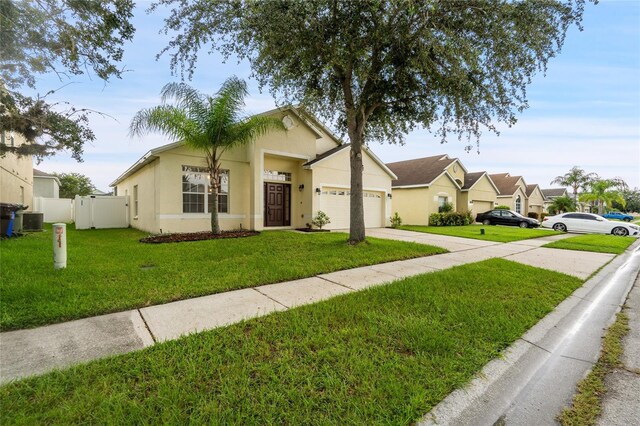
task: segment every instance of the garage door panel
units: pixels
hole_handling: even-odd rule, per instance
[[[494,203],[490,201],[488,201],[474,200],[472,205],[470,207],[474,216],[478,214],[486,212],[493,209],[494,207]]]
[[[324,211],[329,217],[332,222],[325,227],[328,229],[347,229],[350,225],[350,191],[346,189],[323,187],[321,193],[320,210]],[[383,193],[364,191],[363,201],[365,216],[365,227],[382,227],[382,219]]]

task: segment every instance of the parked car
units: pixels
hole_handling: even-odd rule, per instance
[[[494,209],[477,215],[476,221],[484,224],[485,225],[501,225],[518,226],[522,228],[528,228],[530,227],[534,228],[540,226],[540,222],[535,219],[526,217],[516,212],[510,210]]]
[[[607,219],[614,219],[621,220],[627,222],[629,222],[635,218],[631,215],[620,212],[614,211],[607,213],[601,216]]]
[[[543,221],[541,226],[545,228],[550,228],[557,231],[610,234],[621,236],[638,236],[640,231],[640,227],[636,225],[623,222],[611,221],[598,215],[589,213],[566,213],[547,217]]]

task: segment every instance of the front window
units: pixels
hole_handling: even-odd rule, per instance
[[[138,215],[138,185],[134,185],[133,190],[133,201],[134,213],[134,217],[137,217]]]
[[[210,213],[213,207],[213,199],[211,196],[213,189],[209,183],[209,175],[207,169],[203,167],[186,166],[182,166],[182,183],[183,205],[183,213]],[[229,170],[220,170],[220,176],[218,192],[218,213],[229,213]]]
[[[515,202],[515,209],[517,213],[521,213],[521,199],[520,195],[518,195]]]
[[[274,170],[268,170],[264,169],[263,180],[268,181],[291,182],[291,173],[286,172],[282,172]]]

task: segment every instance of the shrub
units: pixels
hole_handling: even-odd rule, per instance
[[[429,216],[429,226],[463,226],[471,224],[473,220],[470,212],[459,213],[455,212],[450,212],[446,213],[434,213]]]
[[[508,206],[504,205],[499,205],[495,207],[495,209],[508,210],[512,209]]]
[[[547,213],[541,213],[540,217],[540,221],[542,221],[548,216],[550,215]]]
[[[537,220],[539,216],[538,215],[538,214],[534,212],[530,212],[526,215],[530,218],[536,219]]]
[[[442,206],[439,207],[439,213],[447,213],[452,212],[454,208],[453,204],[449,202],[445,202]]]
[[[322,211],[318,211],[316,215],[312,220],[311,223],[319,229],[320,229],[327,224],[331,223],[329,217]]]
[[[402,224],[402,220],[397,211],[395,213],[391,218],[390,216],[391,227],[393,228],[397,228],[401,226]]]

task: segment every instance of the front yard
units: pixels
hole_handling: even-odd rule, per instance
[[[621,254],[637,239],[633,237],[624,237],[609,235],[581,235],[560,240],[544,245],[543,247],[583,251],[587,251],[604,253]]]
[[[398,229],[435,234],[482,240],[500,242],[509,242],[535,238],[559,234],[559,232],[549,230],[524,228],[503,226],[489,226],[472,224],[465,226],[428,226],[408,225],[402,226]],[[481,235],[481,229],[485,229],[485,233]]]
[[[408,424],[418,419],[452,391],[468,382],[478,371],[582,284],[580,279],[499,259],[495,259],[424,275],[218,329],[158,345],[140,351],[9,384],[0,388],[3,424],[75,424],[80,423],[145,424],[149,423],[190,424]],[[264,233],[264,250],[290,236],[296,241],[304,236],[287,233]],[[333,246],[342,259],[350,253],[340,241],[320,243],[316,234],[305,243]],[[189,251],[178,246],[168,246],[166,254],[176,250],[183,256]],[[145,256],[136,255],[135,268]],[[191,247],[192,253],[209,252]],[[134,248],[126,252],[133,257]]]
[[[355,246],[346,245],[346,235],[339,233],[306,234],[272,231],[254,237],[169,244],[142,244],[137,241],[146,234],[133,229],[78,231],[68,227],[68,267],[63,270],[53,270],[51,231],[50,225],[45,232],[0,242],[1,263],[0,276],[0,327],[3,331],[31,327],[237,289],[301,278],[343,269],[447,252],[441,248],[418,244],[369,238],[368,243]]]

